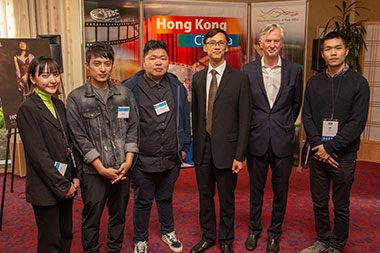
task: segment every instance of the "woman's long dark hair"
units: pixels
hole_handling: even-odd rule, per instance
[[[20,41],[18,44],[18,48],[17,55],[20,56],[23,50],[20,49],[20,44],[23,43],[26,45],[25,53],[25,57],[28,57],[29,55],[29,48],[28,44],[24,41]]]

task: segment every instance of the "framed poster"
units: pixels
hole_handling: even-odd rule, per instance
[[[18,108],[24,99],[25,88],[27,81],[27,73],[30,62],[36,57],[42,55],[51,57],[49,43],[49,39],[0,39],[0,94],[6,128],[16,128],[16,120]]]

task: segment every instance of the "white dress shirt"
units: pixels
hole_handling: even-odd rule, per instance
[[[222,64],[215,68],[214,68],[209,64],[207,73],[206,84],[206,116],[207,114],[208,108],[208,104],[209,90],[212,78],[211,70],[215,69],[216,73],[217,72],[216,76],[217,80],[217,87],[219,87],[220,82],[222,78],[224,71],[226,67],[226,62],[225,60]]]
[[[261,58],[262,70],[264,85],[269,103],[270,104],[270,108],[272,108],[277,96],[279,90],[281,85],[281,65],[282,63],[280,55],[278,61],[275,66],[271,67],[265,65],[263,57]]]

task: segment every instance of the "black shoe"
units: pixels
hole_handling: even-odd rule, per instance
[[[268,242],[267,249],[267,253],[278,253],[279,251],[279,243],[278,239],[269,239]]]
[[[215,244],[214,240],[213,242],[207,242],[206,240],[202,239],[202,240],[198,242],[195,246],[194,245],[192,249],[191,247],[190,253],[200,253],[204,252],[208,249],[215,245]]]
[[[257,244],[258,236],[254,235],[255,234],[250,234],[246,240],[245,245],[246,249],[249,251],[253,251],[257,246]]]
[[[221,253],[231,253],[235,252],[233,250],[232,244],[221,244]]]

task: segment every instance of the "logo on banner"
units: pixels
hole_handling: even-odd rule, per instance
[[[228,45],[230,47],[238,47],[240,43],[241,26],[238,18],[214,17],[205,17],[183,16],[152,16],[150,19],[152,32],[158,34],[176,34],[178,39],[178,47],[203,47],[203,37],[205,33],[211,29],[216,28],[222,29],[228,33],[230,38]]]
[[[162,34],[204,34],[209,30],[214,28],[218,28],[224,30],[230,34],[241,34],[241,30],[238,18],[203,17],[183,16],[152,16],[150,19],[152,26],[153,33]]]
[[[203,40],[204,34],[178,34],[178,47],[203,47]],[[228,45],[230,47],[238,47],[240,44],[240,35],[238,34],[229,34],[230,39]]]
[[[300,14],[296,11],[286,11],[281,8],[273,8],[267,11],[261,11],[262,14],[258,16],[264,19],[271,18],[279,18],[282,16],[288,16],[292,17],[297,16]]]
[[[118,9],[114,9],[114,10],[106,8],[97,8],[92,10],[91,9],[90,16],[91,18],[96,21],[103,22],[120,22],[121,17],[119,13]]]

